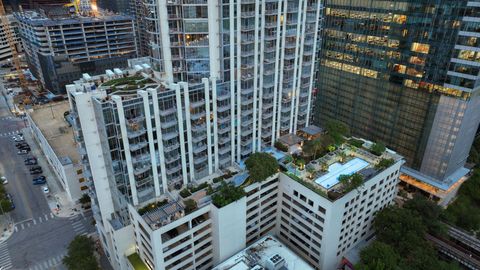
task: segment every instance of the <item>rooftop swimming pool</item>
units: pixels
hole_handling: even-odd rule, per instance
[[[337,162],[329,166],[327,174],[323,175],[315,180],[315,182],[323,187],[328,190],[340,182],[338,179],[340,175],[351,175],[369,166],[369,162],[359,158],[355,158],[344,164]]]

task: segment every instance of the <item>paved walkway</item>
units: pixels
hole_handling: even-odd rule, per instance
[[[53,214],[60,217],[68,217],[76,215],[81,212],[81,204],[75,204],[69,200],[66,192],[61,184],[57,176],[54,172],[33,136],[31,132],[29,126],[23,130],[24,137],[26,141],[30,144],[32,150],[30,155],[37,157],[38,165],[42,167],[43,173],[47,180],[47,186],[50,192],[47,194],[45,194],[49,207]]]
[[[8,239],[12,234],[14,231],[14,226],[13,222],[9,216],[8,215],[1,215],[0,218],[0,230],[1,234],[0,239],[0,243],[2,243]]]

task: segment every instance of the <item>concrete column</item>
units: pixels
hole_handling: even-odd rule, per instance
[[[235,75],[235,71],[234,67],[235,63],[235,48],[234,39],[235,35],[234,26],[234,9],[235,7],[233,1],[229,1],[229,19],[230,25],[229,23],[230,41],[230,94],[231,126],[231,163],[233,164],[235,161],[235,146],[236,142],[235,137],[235,79],[234,81]]]
[[[273,147],[277,137],[276,135],[277,131],[276,130],[277,126],[280,126],[280,122],[281,118],[277,118],[277,100],[279,100],[278,93],[281,92],[281,86],[278,85],[283,83],[279,78],[283,72],[280,65],[280,50],[282,41],[286,37],[280,35],[281,31],[282,4],[282,0],[278,0],[277,5],[278,9],[277,16],[277,32],[275,58],[274,88],[273,110],[272,121],[272,127],[271,144]]]
[[[213,174],[212,153],[211,130],[210,111],[210,96],[209,81],[207,78],[203,78],[202,81],[204,83],[205,99],[206,118],[207,138],[207,146],[208,162],[208,166],[209,174]]]
[[[316,59],[317,49],[317,41],[319,29],[321,9],[322,5],[321,6],[321,1],[318,1],[317,5],[316,16],[316,24],[315,28],[316,30],[314,36],[314,40],[312,58],[311,74],[310,81],[308,97],[307,113],[306,122],[306,126],[309,126],[310,122],[311,108],[312,99],[313,81]]]
[[[143,99],[144,110],[145,114],[148,140],[150,156],[151,161],[152,165],[152,170],[154,182],[154,186],[155,194],[157,197],[161,195],[160,186],[160,182],[159,184],[160,179],[158,174],[157,165],[157,160],[155,150],[153,132],[151,117],[149,97],[148,96],[148,92],[141,90],[137,92]]]
[[[299,75],[296,94],[296,104],[294,110],[293,133],[296,133],[297,129],[298,116],[299,106],[299,101],[301,89],[301,82],[302,82],[301,78],[303,67],[303,55],[304,49],[305,29],[307,6],[307,2],[303,1],[303,11],[300,13],[300,8],[302,8],[300,5],[299,8],[299,14],[303,15],[302,24],[302,31],[301,35],[297,36],[297,40],[300,39],[299,70],[298,75],[299,73]],[[313,75],[309,76],[313,78]]]
[[[300,21],[302,13],[300,11],[302,8],[304,4],[304,0],[299,0],[297,21],[296,38],[296,47],[295,49],[294,68],[293,84],[291,98],[290,118],[290,122],[289,133],[293,133],[294,113],[295,108],[294,107],[298,89],[297,80],[297,73],[299,77],[300,75],[298,74],[299,64],[299,45],[300,47],[299,40],[301,28],[301,21]]]
[[[168,183],[166,173],[165,161],[164,152],[163,139],[161,127],[160,114],[159,106],[158,101],[157,90],[149,87],[148,91],[152,97],[155,125],[157,144],[159,156],[159,160],[162,182],[162,192],[165,193],[168,191]]]
[[[208,17],[209,47],[210,69],[210,76],[213,77],[219,78],[220,74],[220,56],[219,54],[221,46],[219,38],[220,35],[219,30],[220,19],[219,18],[219,13],[218,0],[208,0]]]
[[[191,181],[195,180],[194,179],[194,175],[195,169],[194,171],[193,156],[193,150],[192,139],[191,124],[190,109],[189,90],[188,83],[184,82],[180,82],[179,85],[183,88],[184,92],[185,112],[185,117],[187,132],[188,155],[189,160],[190,180]]]
[[[252,128],[252,147],[251,149],[252,153],[256,153],[257,125],[257,115],[258,93],[257,95],[258,89],[258,83],[259,71],[258,67],[259,63],[258,59],[259,49],[259,45],[260,41],[258,36],[259,28],[258,30],[260,11],[260,5],[259,1],[255,1],[255,28],[254,33],[255,37],[254,46],[254,72],[253,95],[253,105]],[[263,74],[260,75],[263,77]]]
[[[261,151],[262,139],[261,134],[262,136],[262,123],[263,101],[263,96],[264,64],[264,49],[265,27],[265,1],[262,1],[261,6],[261,26],[260,28],[261,32],[260,37],[261,35],[260,44],[260,72],[259,91],[258,122],[258,136],[256,145],[257,147],[256,151]]]
[[[166,1],[157,1],[158,17],[157,15],[158,21],[158,25],[160,30],[161,40],[161,46],[164,64],[164,68],[165,72],[166,80],[169,84],[173,82],[173,70],[170,41],[168,21],[168,15]]]
[[[119,119],[119,123],[120,127],[122,140],[124,148],[125,158],[126,162],[129,181],[130,186],[132,195],[132,200],[134,205],[138,205],[139,202],[137,193],[136,184],[133,172],[133,167],[131,155],[129,147],[129,143],[126,126],[123,106],[121,97],[114,95],[110,98],[116,103],[117,107],[117,111]]]
[[[216,78],[214,77],[210,77],[210,79],[212,86],[212,98],[213,112],[212,110],[213,116],[213,136],[214,156],[214,171],[219,169],[218,138],[218,128],[217,107],[217,103]]]
[[[281,114],[282,104],[283,83],[283,79],[284,69],[283,71],[284,64],[284,60],[286,37],[286,22],[287,18],[286,17],[288,5],[288,0],[283,0],[283,11],[281,11],[281,15],[283,19],[282,40],[280,61],[280,66],[279,70],[280,76],[279,83],[278,104],[278,110],[277,114],[278,116],[278,120],[276,121],[277,125],[276,137],[275,140],[277,140],[280,135],[280,130],[282,118]],[[280,10],[279,13],[280,14]]]
[[[175,90],[176,96],[177,117],[178,121],[179,132],[180,144],[181,156],[182,170],[183,184],[186,185],[188,184],[187,171],[187,165],[185,144],[184,131],[183,109],[183,105],[182,103],[180,86],[177,84],[171,84],[171,89]]]
[[[237,63],[237,74],[236,78],[237,84],[237,119],[236,123],[237,127],[237,162],[241,162],[241,103],[241,47],[241,30],[240,32],[241,26],[241,0],[237,0],[236,7],[236,13],[237,17],[236,24],[237,45],[236,49]]]

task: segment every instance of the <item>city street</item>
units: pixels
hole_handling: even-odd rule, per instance
[[[5,187],[12,196],[15,208],[10,214],[15,225],[13,235],[5,242],[0,244],[0,269],[34,269],[38,270],[45,269],[65,269],[61,262],[63,257],[66,253],[66,249],[71,240],[77,235],[95,232],[91,211],[66,218],[61,218],[54,216],[50,209],[41,187],[32,185],[31,181],[32,177],[28,171],[28,166],[24,166],[24,159],[29,155],[17,155],[17,150],[12,139],[13,135],[19,132],[27,132],[24,121],[20,118],[13,117],[3,95],[0,95],[0,170],[7,178],[9,182]],[[50,175],[48,166],[42,166],[45,175]],[[33,142],[27,141],[34,151],[36,147]],[[47,164],[42,159],[39,163]],[[40,155],[36,155],[40,159],[44,158]]]

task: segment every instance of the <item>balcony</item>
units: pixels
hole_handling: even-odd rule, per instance
[[[134,175],[139,175],[144,173],[150,170],[151,168],[151,164],[149,163],[145,163],[139,166],[135,166],[134,168],[134,172],[133,170]]]
[[[127,137],[130,139],[135,138],[142,135],[146,133],[146,129],[142,127],[138,130],[128,130],[127,128]]]
[[[147,146],[148,145],[148,141],[143,141],[145,142],[134,143],[136,144],[130,144],[129,147],[131,152],[133,152],[143,148]]]
[[[164,146],[164,150],[165,152],[169,152],[178,148],[179,147],[179,143],[177,141],[176,143],[169,145]]]

